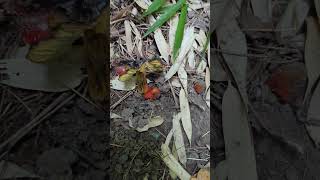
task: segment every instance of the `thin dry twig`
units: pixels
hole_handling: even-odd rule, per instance
[[[5,148],[9,148],[7,150],[11,149],[12,147],[35,127],[45,120],[48,117],[54,113],[62,107],[68,102],[75,97],[75,94],[69,95],[67,93],[63,93],[55,100],[49,105],[48,105],[46,109],[45,109],[32,120],[25,126],[19,129],[15,134],[10,137],[4,142],[0,144],[0,152],[4,152],[5,154]]]
[[[117,106],[123,101],[131,95],[134,93],[131,91],[130,91],[122,97],[115,103],[110,107],[110,110],[112,110]]]

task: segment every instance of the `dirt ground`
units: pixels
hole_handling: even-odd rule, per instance
[[[167,135],[172,127],[172,117],[178,110],[175,105],[169,85],[160,89],[163,93],[159,99],[154,101],[146,101],[139,93],[135,93],[129,97],[112,111],[126,118],[113,120],[111,122],[111,163],[111,176],[116,179],[120,179],[126,175],[131,178],[141,179],[148,174],[151,179],[158,179],[163,177],[167,178],[168,174],[168,170],[161,158],[161,144],[164,143],[166,135]],[[193,120],[193,130],[194,134],[193,139],[194,144],[191,146],[186,148],[188,157],[203,160],[201,161],[188,161],[187,166],[187,171],[195,173],[208,162],[206,160],[209,156],[209,151],[206,146],[210,140],[209,134],[206,135],[202,132],[208,132],[210,129],[209,120],[209,111],[203,103],[195,102],[200,99],[198,94],[192,92],[193,95],[191,99],[192,102],[190,107],[192,112],[191,115]],[[165,122],[160,126],[141,133],[129,127],[128,122],[130,118],[133,124],[137,123],[139,128],[139,123],[143,124],[143,121],[147,120],[152,115],[164,117]]]
[[[102,180],[106,178],[106,170],[108,167],[106,149],[108,142],[109,132],[106,130],[108,126],[106,119],[106,112],[99,110],[79,97],[75,97],[66,104],[59,110],[30,132],[11,149],[6,149],[10,152],[1,158],[19,166],[31,173],[42,176],[47,179],[57,180],[68,179],[93,179]],[[9,97],[2,99],[4,107],[9,103],[13,104],[15,111],[7,114],[1,122],[1,142],[3,142],[26,124],[28,123],[31,116],[29,112],[17,102]],[[39,96],[38,101],[34,100],[26,103],[31,110],[33,112],[46,106],[46,103],[58,96],[56,95],[45,94],[23,91],[27,93]],[[13,92],[19,96],[22,91],[8,88]],[[6,94],[7,88],[2,86],[1,94]],[[12,113],[18,116],[12,117]],[[46,102],[42,101],[47,98]]]

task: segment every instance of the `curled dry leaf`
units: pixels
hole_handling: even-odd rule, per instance
[[[174,135],[174,143],[176,148],[177,154],[181,163],[185,166],[186,166],[187,158],[185,146],[184,142],[183,135],[180,123],[181,115],[181,113],[177,113],[179,114],[173,116],[173,121],[172,119],[173,124],[173,128],[174,132],[173,137]]]
[[[154,33],[154,38],[157,46],[162,58],[166,61],[167,64],[169,64],[169,56],[170,48],[164,37],[162,32],[161,29],[156,29]],[[155,20],[153,16],[149,16],[149,20],[150,24],[152,24],[156,21]]]
[[[120,82],[119,77],[118,75],[115,79],[111,80],[111,89],[126,91],[130,91],[135,89],[136,85],[136,79],[132,79],[128,81],[121,81]]]
[[[134,49],[132,41],[132,30],[129,20],[125,20],[124,22],[125,30],[125,37],[124,37],[126,44],[127,50],[130,55],[132,55],[133,49]]]
[[[162,117],[158,116],[154,117],[153,117],[148,120],[148,124],[141,128],[138,127],[138,128],[135,129],[139,132],[143,132],[146,131],[151,128],[159,126],[164,122],[164,119]]]
[[[190,110],[189,103],[185,92],[182,88],[180,91],[179,98],[180,103],[181,119],[184,130],[188,138],[190,144],[191,144],[192,138],[192,126]]]

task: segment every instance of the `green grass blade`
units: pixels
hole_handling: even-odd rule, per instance
[[[167,5],[162,7],[157,11],[160,15],[161,14],[165,13],[168,9],[172,7],[174,5]]]
[[[173,49],[173,59],[175,60],[177,56],[179,49],[180,49],[184,34],[185,24],[186,24],[187,10],[188,6],[187,4],[183,6],[182,5],[181,13],[179,19],[175,36],[175,39]]]
[[[165,4],[166,0],[154,0],[150,6],[148,8],[143,14],[142,17],[145,17],[155,12],[159,9]]]
[[[153,32],[162,25],[170,19],[186,2],[186,0],[180,0],[174,5],[173,5],[169,8],[168,8],[166,12],[160,16],[160,17],[147,31],[143,36],[142,38],[144,38],[149,35],[149,34]]]

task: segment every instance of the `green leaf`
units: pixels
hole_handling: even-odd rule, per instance
[[[170,19],[186,2],[186,0],[180,0],[174,5],[173,5],[169,8],[168,8],[166,12],[160,16],[160,17],[148,30],[143,36],[142,38],[144,38],[149,35],[149,34],[153,32],[162,25]]]
[[[143,14],[142,17],[145,17],[155,12],[164,5],[164,4],[166,0],[154,0],[150,6],[148,8]]]
[[[171,3],[170,5],[166,5],[160,8],[157,12],[160,14],[162,14],[166,12],[167,11],[169,11],[167,10],[173,6]]]
[[[179,22],[178,23],[176,32],[175,37],[174,45],[173,50],[173,59],[175,60],[177,56],[179,50],[181,46],[182,41],[184,33],[185,26],[186,22],[187,11],[188,5],[184,5],[181,10],[181,14],[179,18]]]

